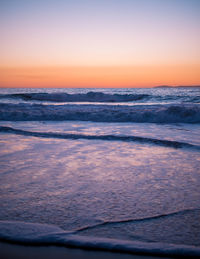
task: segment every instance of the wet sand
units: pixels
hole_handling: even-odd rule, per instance
[[[154,256],[140,255],[136,255],[120,253],[115,253],[100,251],[93,251],[78,249],[69,248],[52,246],[27,246],[12,244],[1,242],[0,243],[0,258],[3,259],[42,259],[46,258],[51,259],[94,259],[92,258],[99,259],[103,259],[101,258],[108,259],[155,259],[164,258],[162,257]],[[170,258],[168,257],[163,257],[166,258]]]

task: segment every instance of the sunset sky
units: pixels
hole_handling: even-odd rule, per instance
[[[200,0],[194,0],[59,0],[0,0],[0,87],[144,87],[160,85],[200,85]]]

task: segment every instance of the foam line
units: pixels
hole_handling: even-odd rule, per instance
[[[130,223],[137,223],[146,222],[163,218],[168,218],[173,216],[182,215],[191,212],[196,211],[200,212],[200,209],[196,208],[198,209],[187,209],[170,213],[166,214],[163,214],[149,217],[141,218],[132,219],[128,219],[117,221],[105,221],[101,223],[89,226],[87,226],[80,228],[76,230],[77,233],[82,232],[86,230],[94,229],[100,227],[104,226],[117,224]]]
[[[200,151],[200,146],[195,145],[183,142],[174,141],[168,140],[162,140],[158,139],[141,137],[137,136],[133,136],[101,135],[94,135],[72,134],[63,133],[45,132],[38,132],[28,131],[17,129],[11,127],[7,127],[1,126],[0,129],[0,133],[8,133],[27,136],[37,137],[48,138],[69,139],[75,140],[80,139],[93,140],[114,141],[134,142],[138,142],[144,144],[150,144],[167,147],[178,149],[181,148],[187,148],[196,150]]]
[[[132,241],[126,240],[104,238],[100,238],[92,236],[84,236],[78,235],[65,231],[58,227],[49,225],[44,225],[35,223],[31,223],[6,221],[0,221],[0,240],[5,242],[17,243],[25,245],[53,245],[71,247],[86,249],[97,250],[135,254],[143,254],[165,256],[170,256],[182,258],[184,257],[188,258],[188,256],[193,257],[200,257],[200,247],[184,245],[173,244],[165,243]]]

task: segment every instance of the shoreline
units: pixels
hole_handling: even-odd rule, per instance
[[[36,259],[34,258],[41,259],[45,258],[52,259],[89,259],[103,259],[101,258],[108,259],[145,259],[174,258],[172,257],[164,257],[148,255],[131,254],[125,253],[120,253],[103,251],[93,250],[87,250],[75,248],[69,248],[61,246],[35,246],[16,244],[4,242],[0,241],[0,258],[3,259]]]

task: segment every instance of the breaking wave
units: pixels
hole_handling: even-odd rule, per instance
[[[0,103],[0,120],[11,121],[70,121],[68,120],[77,121],[108,122],[131,122],[146,123],[144,122],[153,123],[200,123],[200,107],[198,104],[184,105],[143,105],[129,106],[107,105],[85,105],[81,104],[77,105],[70,104],[62,105],[53,105],[31,104],[24,103],[16,104],[12,104]]]
[[[73,134],[64,133],[46,132],[40,132],[28,131],[17,129],[15,129],[11,127],[7,127],[1,126],[0,129],[0,133],[8,133],[20,135],[37,137],[48,138],[69,139],[73,139],[71,140],[78,139],[94,140],[113,141],[135,142],[137,142],[145,144],[150,144],[174,148],[176,149],[181,148],[191,148],[196,150],[200,150],[200,146],[187,143],[178,141],[166,140],[165,140],[150,138],[136,136],[132,136],[110,135],[95,135]]]
[[[190,257],[200,257],[200,248],[195,246],[182,245],[165,243],[150,242],[132,241],[125,240],[104,238],[100,238],[92,236],[82,236],[74,232],[68,232],[63,230],[59,227],[45,224],[31,223],[20,222],[12,221],[0,221],[0,240],[15,243],[26,245],[53,245],[86,249],[95,250],[102,250],[106,251],[126,253],[135,254],[143,254],[154,255],[167,256]]]

